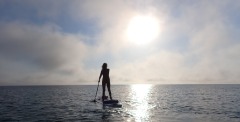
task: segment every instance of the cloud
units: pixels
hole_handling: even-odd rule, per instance
[[[177,10],[179,11],[178,15],[170,15],[175,13],[171,13],[172,5],[167,3],[160,6],[165,6],[166,13],[165,18],[169,22],[165,22],[163,33],[164,37],[159,37],[158,41],[156,45],[152,45],[148,48],[155,48],[160,47],[155,52],[151,52],[146,55],[144,55],[139,59],[123,62],[121,66],[114,67],[117,72],[114,76],[115,80],[119,79],[119,81],[131,82],[167,83],[205,83],[239,83],[239,78],[240,71],[238,67],[239,56],[239,36],[236,35],[239,31],[238,27],[233,27],[230,22],[233,20],[226,16],[226,12],[224,12],[230,3],[226,2],[215,3],[218,1],[210,2],[202,1],[195,3],[183,3]],[[177,43],[183,35],[188,43],[184,45],[180,44],[178,45],[183,47],[185,51],[176,51],[171,49],[165,48],[163,44],[169,44]],[[155,14],[163,14],[161,12]],[[119,52],[115,54],[119,56]],[[157,6],[162,10],[162,7]],[[123,55],[122,58],[126,58]]]
[[[10,75],[10,79],[20,80],[28,78],[32,80],[37,76],[41,75],[41,77],[50,76],[42,79],[39,82],[46,80],[46,82],[53,80],[61,80],[61,75],[66,76],[70,73],[71,74],[75,74],[74,71],[80,72],[84,65],[83,62],[87,55],[88,45],[84,44],[80,35],[73,35],[61,32],[57,26],[53,25],[48,25],[38,26],[24,23],[20,22],[11,22],[9,23],[1,23],[0,35],[1,39],[0,44],[0,54],[1,66],[5,66],[5,70],[1,70],[0,74],[5,74],[9,75],[13,73],[18,74],[18,73],[23,74],[19,76],[17,75]],[[12,64],[14,64],[16,68],[13,67]],[[72,78],[67,80],[71,81]],[[8,71],[10,73],[4,73]],[[54,76],[56,78],[50,78]]]
[[[47,20],[43,23],[36,23],[32,20],[28,18],[21,18],[8,22],[4,21],[0,22],[0,74],[1,80],[0,85],[19,85],[76,84],[95,83],[98,77],[102,63],[107,62],[111,70],[111,77],[112,83],[149,83],[172,84],[177,83],[181,84],[188,83],[239,83],[240,75],[240,71],[238,67],[240,61],[239,24],[234,23],[234,19],[238,19],[235,15],[237,10],[240,10],[238,2],[234,3],[227,1],[181,1],[180,5],[178,1],[149,1],[145,3],[137,1],[126,1],[118,0],[110,1],[106,0],[100,1],[61,1],[57,3],[48,1],[38,2],[25,1],[20,4],[35,10],[39,18]],[[161,22],[161,33],[154,42],[141,46],[134,45],[127,41],[124,36],[129,20],[134,16],[140,14],[148,14],[150,13],[156,16]],[[63,16],[72,19],[76,22],[90,24],[85,26],[90,26],[97,30],[96,33],[70,33],[65,31],[60,23],[55,22]],[[84,29],[81,25],[79,29]],[[45,7],[49,5],[54,7]]]

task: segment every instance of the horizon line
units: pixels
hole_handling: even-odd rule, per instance
[[[111,86],[126,85],[240,85],[240,83],[215,83],[217,84],[210,83],[194,84],[195,83],[190,84],[192,83],[184,84],[159,84],[143,83],[133,83],[129,84],[111,84]],[[60,84],[50,84],[46,85],[0,85],[0,87],[11,86],[94,86],[98,84],[75,84],[77,85],[69,84],[62,85]]]

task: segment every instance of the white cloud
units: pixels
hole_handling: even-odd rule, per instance
[[[1,23],[0,35],[1,39],[0,44],[1,42],[0,48],[1,52],[0,55],[1,65],[5,66],[5,69],[0,72],[2,75],[5,74],[11,79],[15,82],[19,81],[20,82],[15,84],[22,84],[21,82],[28,84],[35,80],[39,82],[34,84],[46,84],[54,82],[57,83],[60,81],[71,82],[68,84],[72,84],[73,80],[79,81],[76,79],[84,76],[83,71],[84,64],[83,63],[87,56],[88,46],[84,44],[79,35],[73,35],[61,32],[55,25],[48,25],[38,26],[24,23],[20,22],[12,22],[10,23]],[[29,79],[29,83],[25,82]],[[15,74],[10,76],[10,74]],[[14,67],[11,65],[15,65]],[[84,78],[81,79],[85,80]]]
[[[240,38],[236,34],[239,29],[231,27],[224,11],[230,3],[226,2],[222,2],[218,3],[217,1],[211,2],[202,1],[195,4],[184,4],[178,9],[179,13],[178,17],[173,16],[173,17],[166,18],[170,22],[166,22],[165,25],[167,32],[162,32],[170,35],[165,35],[165,37],[170,36],[177,36],[172,38],[177,38],[182,35],[187,37],[189,45],[185,45],[186,51],[184,52],[176,52],[166,49],[161,49],[157,52],[149,53],[149,56],[143,55],[142,59],[130,60],[119,62],[120,66],[114,66],[115,73],[113,73],[114,80],[118,80],[120,82],[148,82],[149,79],[153,83],[239,83],[239,76],[240,72],[237,68],[239,59],[239,53],[238,49],[240,44],[236,41]],[[118,59],[125,58],[122,54],[116,51],[113,55],[119,56]],[[167,12],[172,7],[170,3],[169,8],[164,5]],[[159,45],[153,45],[148,48],[155,48]],[[116,41],[112,44],[120,47]],[[234,47],[236,51],[230,51]],[[130,50],[127,48],[120,48],[126,50]],[[172,15],[164,15],[164,17],[170,16]],[[171,14],[169,11],[165,14]],[[162,40],[160,36],[158,40]],[[164,40],[166,44],[168,40]],[[160,11],[159,15],[163,13]],[[229,55],[235,55],[235,57],[231,56]]]
[[[88,60],[100,60],[100,56],[105,56],[110,66],[112,83],[161,83],[165,84],[178,83],[240,83],[240,73],[239,66],[240,58],[239,27],[232,26],[231,20],[225,11],[229,6],[233,5],[231,10],[240,10],[238,4],[224,1],[208,1],[182,2],[179,6],[178,1],[152,1],[145,4],[139,3],[140,5],[129,2],[118,0],[110,1],[106,0],[102,1],[74,1],[70,2],[66,5],[65,12],[77,21],[86,21],[93,20],[100,29],[98,33],[92,37],[80,34],[70,34],[62,31],[60,26],[52,24],[36,25],[20,22],[2,22],[0,25],[0,65],[4,66],[0,71],[0,75],[2,79],[1,84],[69,84],[92,83],[96,81],[100,71],[99,67],[89,68]],[[139,13],[146,13],[151,12],[159,18],[163,23],[163,27],[159,38],[154,42],[144,47],[134,46],[125,40],[124,35],[126,28],[131,17]],[[60,16],[62,4],[55,4],[52,10],[41,6],[37,10],[41,17],[49,17]],[[187,44],[182,44],[184,51],[171,50],[171,45],[183,36]],[[85,37],[95,39],[94,44],[90,45],[86,44]],[[30,2],[29,6],[34,6]]]

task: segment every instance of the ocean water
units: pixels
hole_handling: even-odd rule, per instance
[[[114,99],[118,99],[122,105],[122,108],[103,106],[100,102],[94,103],[89,101],[93,100],[95,95],[97,86],[93,85],[85,85],[81,86],[0,86],[0,122],[9,121],[9,122],[20,121],[26,122],[49,121],[111,121],[130,121],[136,122],[140,121],[167,122],[240,122],[240,85],[114,85],[111,87],[113,96]],[[101,85],[97,96],[101,97]]]

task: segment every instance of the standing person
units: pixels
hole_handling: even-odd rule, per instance
[[[102,82],[102,91],[103,89],[102,94],[102,99],[104,102],[105,96],[105,86],[107,85],[108,90],[111,101],[112,99],[110,85],[110,79],[109,75],[110,69],[107,68],[107,63],[103,63],[101,72],[99,77],[99,81],[98,81],[99,83],[101,78],[103,75]]]

